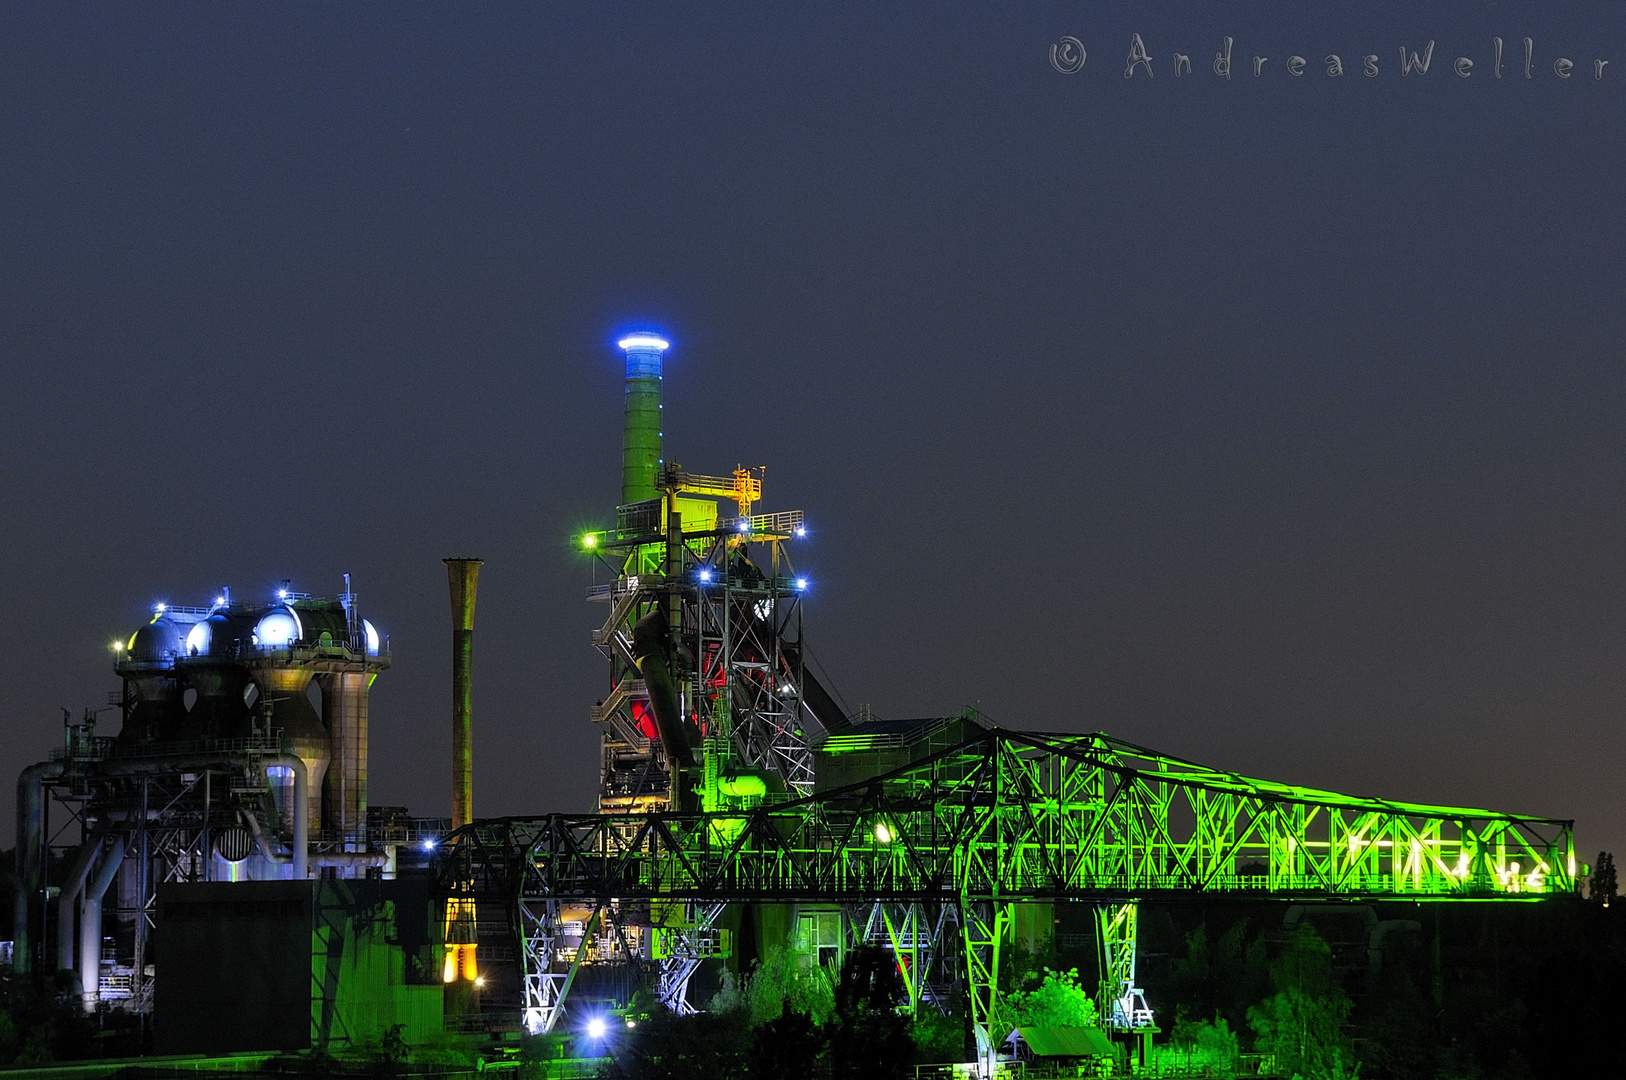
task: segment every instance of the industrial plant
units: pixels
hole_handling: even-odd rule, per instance
[[[812,670],[803,627],[810,585],[795,563],[810,538],[802,511],[771,503],[760,467],[694,471],[666,456],[662,390],[668,341],[645,332],[626,335],[620,501],[572,544],[593,575],[585,598],[601,612],[587,642],[606,674],[601,698],[580,705],[601,746],[595,809],[486,820],[474,817],[473,658],[479,558],[446,558],[452,611],[452,818],[423,818],[368,803],[369,690],[391,663],[387,638],[364,616],[348,580],[334,600],[282,588],[245,602],[223,591],[204,607],[164,607],[116,647],[118,732],[92,714],[64,725],[62,744],[19,778],[13,982],[70,972],[85,1010],[116,1008],[148,1018],[158,1053],[342,1049],[396,1030],[412,1041],[446,1030],[493,1041],[570,1036],[589,1018],[695,1013],[726,972],[741,976],[775,952],[830,967],[860,945],[886,950],[903,982],[899,1008],[913,1014],[961,1003],[976,1071],[989,1076],[1012,1051],[1000,976],[1014,949],[1040,953],[1082,911],[1097,961],[1100,1030],[1126,1063],[1144,1059],[1162,1017],[1136,974],[1140,905],[1197,898],[1323,902],[1522,902],[1574,895],[1578,873],[1570,821],[1350,796],[1237,775],[1153,751],[1109,735],[1010,730],[975,711],[895,720],[845,711]]]

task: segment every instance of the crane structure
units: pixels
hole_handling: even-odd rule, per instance
[[[558,950],[557,905],[572,904],[609,916],[660,905],[686,913],[677,933],[685,962],[706,956],[706,938],[724,904],[822,902],[864,909],[889,932],[883,939],[901,955],[927,947],[938,970],[917,969],[904,959],[913,1004],[943,971],[958,973],[980,1047],[987,1053],[1002,1039],[998,990],[1002,945],[1009,943],[1015,904],[1080,901],[1098,904],[1103,965],[1102,1014],[1110,1026],[1129,1031],[1149,1027],[1153,1018],[1133,980],[1137,902],[1220,895],[1301,900],[1531,900],[1574,893],[1576,868],[1571,821],[1363,798],[1248,778],[1146,750],[1103,734],[1042,734],[1005,730],[968,713],[954,725],[965,737],[892,770],[805,797],[780,796],[739,810],[550,815],[480,821],[449,838],[442,877],[471,898],[498,903],[519,946],[526,1026],[551,1029],[587,947],[568,955]],[[860,729],[827,739],[819,760],[877,752]]]

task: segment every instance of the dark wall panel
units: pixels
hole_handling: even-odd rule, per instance
[[[159,887],[154,953],[157,970],[154,1009],[155,1052],[162,1054],[305,1049],[310,1045],[312,1001],[313,882],[167,883]]]

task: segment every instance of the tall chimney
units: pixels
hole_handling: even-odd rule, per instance
[[[625,379],[622,505],[654,499],[660,494],[657,488],[662,461],[662,354],[669,346],[668,342],[653,333],[635,333],[618,342],[626,357]]]
[[[473,625],[478,575],[483,559],[443,559],[447,566],[453,627],[453,714],[452,737],[453,828],[459,828],[473,821],[472,765],[472,669]]]

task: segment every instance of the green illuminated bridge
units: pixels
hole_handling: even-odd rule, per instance
[[[632,901],[687,911],[687,922],[667,930],[666,958],[685,981],[705,949],[696,943],[726,902],[816,901],[873,905],[893,949],[935,949],[946,911],[961,941],[940,950],[956,957],[982,1047],[998,1044],[998,957],[1016,902],[1084,901],[1099,904],[1104,979],[1103,1016],[1129,1031],[1151,1022],[1133,981],[1135,902],[1203,896],[1385,900],[1531,900],[1574,893],[1576,868],[1571,821],[1364,798],[1252,779],[1162,755],[1107,736],[1026,733],[999,729],[969,713],[940,723],[936,736],[890,749],[914,760],[865,776],[890,748],[860,728],[830,737],[820,750],[818,776],[859,779],[803,797],[728,812],[558,815],[478,821],[450,838],[441,877],[454,895],[504,906],[520,947],[527,1022],[535,1029],[551,1027],[588,944],[562,957],[555,925],[561,903],[611,920]],[[909,984],[912,1004],[926,991],[924,974]],[[904,973],[926,972],[927,958],[920,957]]]
[[[558,815],[479,821],[454,837],[460,879],[471,882],[500,871],[529,895],[588,899],[596,897],[733,900],[982,900],[1153,899],[1196,893],[1263,893],[1294,897],[1501,899],[1573,892],[1575,865],[1570,821],[1356,797],[1242,777],[1158,754],[1103,735],[1032,734],[995,729],[881,776],[804,798],[738,812]]]

